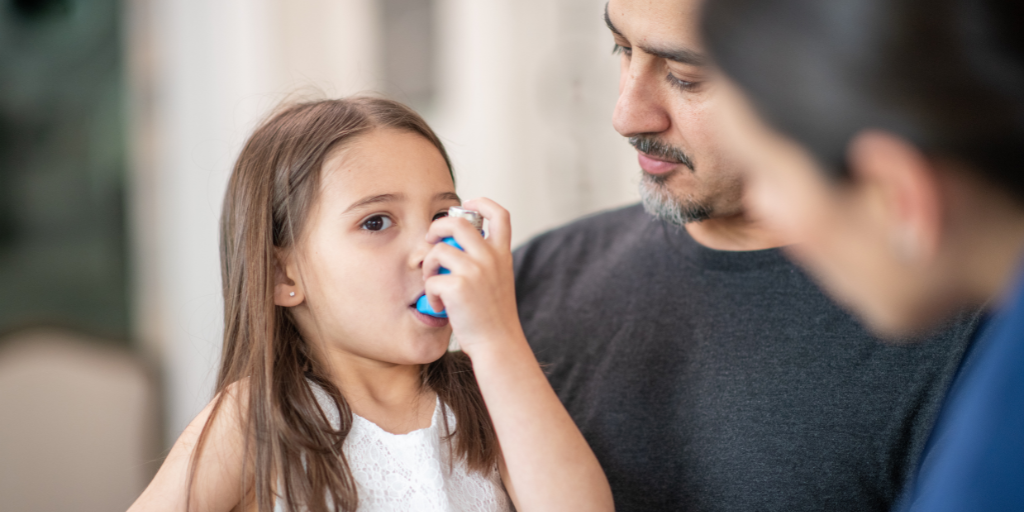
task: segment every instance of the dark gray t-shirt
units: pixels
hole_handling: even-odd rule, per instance
[[[593,216],[540,236],[515,251],[517,297],[524,330],[551,383],[593,449],[610,480],[618,512],[672,510],[727,511],[847,511],[889,510],[914,467],[943,397],[976,325],[971,316],[930,340],[911,345],[884,344],[871,337],[778,250],[731,252],[711,250],[695,242],[684,229],[668,226],[635,206]]]

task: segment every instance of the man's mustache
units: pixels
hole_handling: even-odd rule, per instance
[[[628,138],[628,142],[639,151],[656,158],[684,165],[692,171],[695,171],[692,160],[680,149],[658,141],[655,137],[648,135],[637,135]]]

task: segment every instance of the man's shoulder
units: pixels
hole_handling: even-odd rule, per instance
[[[590,281],[586,276],[604,275],[622,266],[622,262],[630,259],[632,255],[646,245],[647,234],[656,221],[637,204],[613,210],[592,214],[539,235],[516,249],[514,255],[517,295],[522,298],[538,292],[542,294],[554,290],[562,293],[580,280]]]
[[[637,234],[645,225],[655,221],[643,209],[640,203],[623,207],[591,214],[536,236],[519,247],[514,251],[517,262],[522,259],[552,256],[557,253],[563,256],[578,256],[592,254],[604,247],[621,243],[624,237]]]

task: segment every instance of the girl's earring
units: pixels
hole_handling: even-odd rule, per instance
[[[295,296],[295,292],[293,291],[291,292],[290,292],[289,296],[293,297]]]

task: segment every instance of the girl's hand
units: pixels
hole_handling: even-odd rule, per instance
[[[462,350],[472,357],[474,351],[491,343],[510,338],[518,339],[523,337],[516,305],[512,256],[510,250],[511,230],[509,213],[491,199],[481,198],[466,202],[462,207],[479,211],[488,222],[488,238],[484,239],[474,227],[462,218],[443,218],[433,222],[427,236],[428,242],[435,244],[424,260],[423,267],[427,299],[435,311],[445,309]],[[464,251],[439,242],[446,237],[454,237]],[[450,274],[437,274],[441,266],[451,270]]]
[[[502,452],[500,469],[503,482],[517,510],[524,512],[609,512],[614,510],[614,503],[607,480],[596,458],[547,380],[526,340],[517,313],[512,259],[510,248],[511,231],[508,212],[489,199],[477,199],[464,204],[467,208],[479,211],[488,222],[489,237],[485,239],[466,220],[454,218],[439,219],[432,224],[426,240],[435,244],[424,259],[423,266],[427,297],[435,311],[445,308],[461,348],[472,360],[475,376],[495,429]],[[465,251],[438,242],[451,235]],[[441,266],[450,270],[450,274],[437,274]]]

